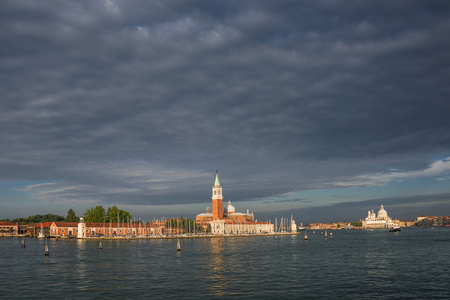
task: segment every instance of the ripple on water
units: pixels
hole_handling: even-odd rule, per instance
[[[26,239],[26,250],[20,247],[21,239],[5,238],[0,240],[0,249],[3,253],[0,268],[2,298],[12,299],[40,295],[35,298],[170,298],[195,299],[206,296],[212,298],[229,298],[233,297],[266,299],[281,298],[361,298],[365,299],[388,298],[450,298],[448,266],[450,255],[446,250],[450,242],[450,230],[429,230],[417,228],[404,230],[396,235],[383,231],[334,231],[333,236],[326,239],[321,235],[309,233],[309,240],[305,242],[302,235],[294,236],[275,236],[239,238],[183,239],[181,253],[176,252],[176,240],[137,240],[127,241],[104,240],[103,250],[98,249],[98,241],[82,240],[72,240],[48,241],[51,256],[43,257],[45,242],[37,239]]]

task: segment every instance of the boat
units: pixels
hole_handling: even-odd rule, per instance
[[[395,226],[388,231],[391,232],[400,232],[401,230],[400,226],[398,225],[393,225]]]
[[[41,222],[41,229],[38,235],[38,238],[45,238],[44,232],[43,229],[43,225]]]
[[[298,228],[299,231],[304,231],[305,229],[305,227],[303,227],[302,222]]]

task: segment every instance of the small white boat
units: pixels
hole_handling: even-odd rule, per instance
[[[396,224],[397,225],[393,225],[395,226],[388,231],[392,232],[400,232],[401,230],[400,226]]]
[[[38,238],[45,238],[43,227],[43,225],[41,222],[41,229],[38,235]]]

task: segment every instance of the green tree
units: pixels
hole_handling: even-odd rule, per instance
[[[19,225],[23,225],[28,223],[27,220],[28,219],[22,218],[16,218],[15,220],[14,218],[12,222],[14,223],[18,223]]]
[[[83,215],[86,222],[94,222],[94,208],[91,207],[90,209],[86,209],[85,213]]]
[[[360,221],[355,221],[357,222],[353,222],[350,224],[354,227],[362,227],[362,222]]]
[[[108,207],[106,215],[107,215],[107,220],[108,222],[117,223],[117,220],[119,215],[119,211],[116,205],[112,207]]]
[[[67,216],[65,220],[67,222],[77,222],[78,220],[78,219],[75,213],[71,208],[68,212]]]
[[[51,214],[48,214],[44,215],[38,215],[30,216],[26,218],[17,218],[12,220],[13,223],[18,223],[21,225],[33,223],[55,222],[60,222],[65,220],[66,219],[62,216]]]
[[[92,208],[85,210],[87,211],[83,214],[85,218],[86,222],[104,222],[106,214],[105,209],[101,206],[96,206],[95,208],[91,207]]]
[[[120,220],[120,222],[128,222],[126,221],[133,219],[128,211],[121,210],[116,207],[118,206],[114,206],[109,208],[108,207],[106,214],[106,218],[107,222],[117,223],[118,221],[118,217]]]
[[[94,222],[104,222],[105,220],[106,214],[105,209],[101,206],[96,206],[94,209]]]
[[[132,217],[128,211],[120,210],[119,211],[119,216],[121,220],[132,220]]]

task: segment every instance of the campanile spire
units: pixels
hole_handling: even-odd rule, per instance
[[[218,174],[218,170],[216,170],[216,174],[214,186],[216,187],[216,186],[220,187],[220,184]]]
[[[212,189],[212,206],[213,220],[219,219],[223,219],[223,203],[222,188],[220,185],[218,174],[218,172],[216,169],[216,176],[214,185]]]

